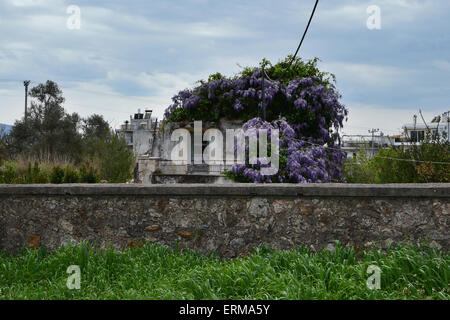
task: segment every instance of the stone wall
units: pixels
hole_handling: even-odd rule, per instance
[[[178,185],[0,185],[0,249],[13,251],[22,246],[55,248],[70,241],[77,243],[84,240],[90,240],[102,246],[110,244],[118,248],[140,246],[144,240],[170,245],[188,246],[204,253],[215,251],[227,257],[245,254],[253,247],[264,243],[274,248],[287,249],[297,245],[305,245],[316,250],[325,247],[331,247],[336,239],[345,245],[362,246],[373,243],[383,247],[392,242],[426,240],[445,250],[450,249],[450,184],[398,185],[345,185],[341,184],[303,185],[265,185],[243,184],[209,185]]]

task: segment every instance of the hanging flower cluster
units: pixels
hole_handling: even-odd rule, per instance
[[[261,169],[270,165],[266,159],[259,159],[264,163],[268,163],[264,165],[259,161],[255,164],[249,164],[248,155],[246,160],[246,164],[235,164],[227,174],[232,179],[243,182],[270,183],[319,183],[337,181],[342,181],[342,174],[338,164],[342,163],[345,154],[338,148],[327,148],[324,146],[313,144],[305,139],[298,139],[294,129],[283,119],[273,121],[272,123],[266,122],[259,118],[255,118],[250,120],[243,125],[243,130],[248,133],[252,131],[261,132],[260,128],[267,132],[268,140],[269,147],[272,129],[279,129],[280,140],[279,157],[280,160],[278,172],[274,175],[263,175]],[[247,156],[249,153],[249,145],[247,144],[245,150]]]
[[[343,126],[343,122],[347,115],[347,109],[339,102],[340,96],[333,84],[316,68],[317,59],[305,63],[298,59],[286,76],[284,72],[287,59],[273,66],[269,62],[266,70],[268,77],[265,77],[264,106],[262,101],[262,76],[260,68],[246,69],[234,78],[228,78],[218,74],[212,75],[207,82],[203,81],[195,88],[181,91],[172,98],[173,103],[165,112],[165,121],[216,121],[222,118],[233,120],[238,119],[246,121],[245,128],[278,128],[282,139],[280,171],[275,177],[260,176],[258,165],[234,166],[231,173],[234,179],[258,182],[292,182],[301,183],[338,181],[342,179],[339,167],[345,154],[339,149],[340,141],[339,131]],[[265,106],[267,123],[261,120]]]

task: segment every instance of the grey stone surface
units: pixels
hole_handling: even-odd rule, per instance
[[[287,249],[297,245],[304,245],[315,250],[322,248],[334,249],[334,241],[338,240],[345,245],[362,247],[370,243],[383,247],[403,241],[429,240],[437,247],[447,251],[450,247],[450,197],[449,184],[398,185],[352,185],[332,184],[310,185],[255,185],[251,184],[206,185],[0,185],[0,249],[14,251],[23,246],[43,245],[52,249],[69,242],[78,243],[86,239],[102,246],[110,244],[117,248],[123,248],[141,245],[144,240],[174,246],[178,243],[205,253],[214,251],[228,257],[246,254],[253,247],[265,244],[277,249]]]
[[[253,184],[231,183],[222,185],[210,184],[182,184],[160,185],[122,184],[77,184],[55,185],[50,184],[36,185],[0,185],[0,195],[161,195],[184,196],[206,196],[210,195],[227,196],[250,196],[299,197],[357,197],[430,198],[450,198],[450,183],[412,184],[385,184],[381,185],[365,184],[341,184],[337,183],[321,184]]]

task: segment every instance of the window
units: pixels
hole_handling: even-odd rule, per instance
[[[424,131],[411,131],[410,133],[410,137],[412,142],[419,142],[424,140],[425,134],[424,136]]]
[[[128,144],[132,144],[133,142],[133,135],[131,134],[126,134],[125,139],[127,143]]]
[[[423,141],[425,136],[424,131],[418,131],[418,139],[419,141]]]

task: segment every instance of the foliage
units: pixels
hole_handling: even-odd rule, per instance
[[[67,184],[70,183],[76,183],[80,182],[80,176],[78,172],[73,168],[69,165],[67,165],[64,170],[64,175],[62,181],[62,182]]]
[[[338,101],[340,97],[332,82],[333,76],[320,71],[317,67],[318,58],[304,62],[298,57],[291,68],[286,70],[290,57],[274,65],[265,59],[261,64],[266,65],[266,72],[272,80],[266,80],[265,93],[267,111],[266,118],[269,122],[284,117],[288,123],[292,125],[298,137],[313,138],[318,144],[334,143],[338,137],[337,133],[331,135],[329,129],[333,127],[337,130],[342,127],[347,111]],[[248,120],[257,117],[262,117],[261,86],[262,79],[260,68],[247,68],[233,78],[227,78],[218,73],[209,77],[208,81],[201,81],[197,87],[181,91],[172,98],[173,104],[165,111],[165,121],[192,121],[196,120],[213,121],[222,118]]]
[[[63,166],[55,163],[44,163],[40,164],[36,161],[31,166],[31,162],[24,163],[7,161],[0,168],[0,184],[45,184],[50,183],[54,184],[71,183],[98,183],[103,180],[110,182],[126,182],[130,180],[130,171],[133,165],[130,161],[123,158],[121,152],[116,152],[118,162],[111,166],[105,163],[102,165],[108,170],[103,177],[100,173],[100,168],[93,163],[85,162],[79,167],[69,163]],[[130,154],[128,151],[126,154]]]
[[[11,255],[0,251],[0,299],[93,299],[160,299],[203,300],[207,299],[238,300],[275,300],[282,299],[303,300],[406,299],[410,300],[423,299],[449,300],[450,296],[449,284],[450,274],[450,254],[422,245],[405,245],[383,250],[374,248],[370,249],[346,248],[338,243],[333,251],[325,249],[316,253],[305,247],[300,247],[286,251],[264,247],[256,248],[247,256],[234,259],[223,259],[215,255],[204,256],[188,249],[182,251],[155,244],[146,243],[141,247],[118,251],[111,249],[96,249],[84,243],[76,246],[69,246],[50,252],[43,248],[35,250],[25,249],[18,255]],[[68,275],[66,271],[69,265],[80,265],[82,277],[80,290],[68,290],[66,286]],[[369,290],[366,283],[369,276],[367,269],[371,264],[381,268],[381,290]]]
[[[83,141],[83,159],[92,159],[101,154],[98,146],[107,147],[106,142],[110,141],[112,135],[114,135],[108,123],[104,120],[102,116],[95,114],[83,120],[83,126],[82,124],[83,134],[82,133]]]
[[[377,183],[418,183],[441,182],[450,182],[450,154],[449,143],[445,138],[433,140],[429,136],[420,144],[414,144],[408,148],[391,149],[383,150],[373,158]],[[397,158],[402,160],[391,160]]]
[[[58,166],[54,166],[52,170],[50,180],[52,184],[59,184],[63,183],[64,176],[65,174],[64,169]]]
[[[101,115],[94,114],[88,117],[83,119],[77,113],[67,114],[62,105],[65,99],[61,90],[55,82],[49,80],[45,84],[40,84],[30,90],[31,105],[26,119],[24,118],[16,122],[9,135],[10,144],[9,148],[10,154],[21,155],[33,155],[40,162],[48,157],[55,159],[64,156],[76,163],[80,163],[87,158],[93,158],[97,151],[95,148],[98,141],[105,141],[109,139],[112,134],[109,124],[105,121]]]
[[[31,105],[29,109],[28,117],[16,122],[11,131],[12,144],[11,146],[13,153],[42,154],[48,154],[52,155],[65,154],[78,159],[81,149],[81,135],[78,131],[78,126],[81,119],[77,113],[67,114],[62,106],[62,104],[65,100],[60,89],[56,83],[52,81],[48,81],[44,84],[40,84],[30,90]]]
[[[391,147],[388,149],[381,149],[379,153],[370,159],[364,154],[359,155],[355,160],[346,160],[344,167],[344,176],[347,182],[354,183],[420,183],[443,182],[450,182],[450,156],[449,143],[446,137],[437,137],[431,140],[431,135],[428,133],[425,140],[419,144],[412,144],[411,146]]]
[[[112,135],[107,143],[99,143],[99,149],[104,151],[98,155],[100,155],[100,169],[102,177],[109,182],[116,183],[126,182],[133,178],[133,169],[135,165],[135,158],[133,152],[128,147],[126,142],[123,137]]]
[[[79,170],[80,174],[80,182],[83,183],[98,183],[100,180],[99,174],[92,164],[88,163],[83,163]]]
[[[15,182],[18,176],[17,169],[14,163],[10,162],[5,162],[2,167],[0,171],[0,182],[6,184],[11,184]]]
[[[0,165],[3,158],[8,158],[10,163],[0,170],[2,177],[0,183],[94,183],[104,180],[111,182],[126,182],[130,180],[134,166],[134,160],[132,152],[128,149],[125,143],[118,138],[101,115],[94,114],[84,119],[75,113],[68,115],[62,106],[65,100],[61,90],[55,82],[49,81],[38,85],[30,90],[31,105],[28,116],[15,123],[9,135],[0,135]],[[35,169],[27,167],[35,161]],[[30,159],[24,164],[20,163],[23,159]],[[18,162],[14,167],[9,164]],[[44,165],[48,170],[41,170]]]
[[[42,170],[39,166],[38,161],[34,162],[34,166],[32,168],[31,162],[28,163],[28,167],[24,170],[18,170],[18,178],[16,182],[16,183],[31,184],[45,184],[49,182],[49,178],[47,173]]]
[[[371,184],[375,183],[375,169],[371,160],[370,154],[367,152],[367,148],[361,147],[359,151],[352,158],[348,158],[344,160],[343,167],[343,177],[347,183],[367,183]]]
[[[7,135],[4,127],[0,127],[0,166],[7,157],[9,152],[9,136]]]
[[[280,169],[285,172],[272,177],[261,177],[259,166],[237,165],[226,175],[238,181],[269,182],[312,182],[341,181],[341,174],[338,165],[342,162],[343,154],[339,147],[340,143],[339,131],[347,114],[346,108],[339,102],[340,96],[334,85],[334,75],[319,71],[317,66],[318,58],[305,62],[296,57],[293,65],[289,66],[290,56],[274,65],[264,59],[260,65],[265,67],[268,78],[265,82],[265,102],[262,104],[262,76],[260,68],[246,68],[233,78],[228,78],[218,73],[210,76],[207,81],[200,81],[197,87],[181,91],[172,98],[173,104],[165,111],[165,121],[216,121],[221,118],[245,120],[247,128],[266,127],[277,127],[282,120],[284,126],[288,126],[289,134],[282,137],[286,145],[282,155],[283,161]],[[266,111],[266,123],[261,120],[264,107]],[[322,149],[325,144],[331,148],[327,151]]]

